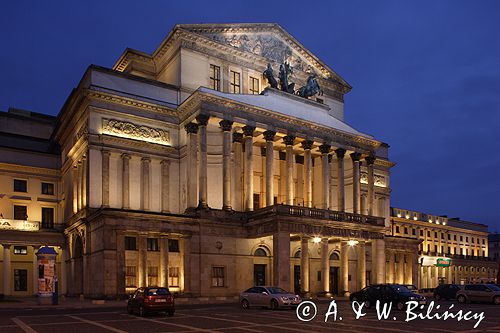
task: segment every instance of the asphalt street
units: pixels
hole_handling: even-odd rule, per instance
[[[468,332],[500,332],[500,306],[488,304],[468,304],[462,305],[445,302],[439,303],[441,309],[431,312],[442,314],[453,304],[450,312],[457,313],[461,310],[463,314],[469,312],[469,318],[476,314],[476,319],[460,320],[450,318],[446,320],[416,319],[405,323],[406,312],[393,309],[386,320],[378,320],[376,309],[362,310],[366,315],[356,320],[350,303],[346,301],[338,301],[336,309],[327,302],[316,302],[316,312],[311,304],[309,309],[299,308],[300,315],[308,314],[310,321],[302,321],[297,318],[297,310],[285,309],[274,311],[260,308],[242,309],[236,304],[218,305],[184,305],[178,307],[173,317],[168,317],[162,314],[139,317],[126,313],[125,306],[121,307],[78,309],[43,309],[39,308],[11,309],[6,308],[0,309],[0,333],[50,333],[69,332],[73,333],[88,332],[104,333],[147,332],[313,332]],[[476,329],[473,328],[482,312],[484,316]],[[325,323],[325,316],[329,308],[332,312]]]

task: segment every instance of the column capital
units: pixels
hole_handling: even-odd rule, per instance
[[[111,153],[109,150],[102,149],[104,150],[101,151],[102,155],[107,156],[109,157]],[[79,162],[81,162],[80,160]]]
[[[131,158],[130,154],[126,153],[123,153],[121,156],[122,159],[130,160]]]
[[[335,151],[336,155],[338,159],[343,159],[345,155],[346,151],[345,149],[341,148],[337,148]]]
[[[207,126],[210,116],[205,114],[200,114],[196,116],[196,119],[199,126]]]
[[[328,154],[330,152],[331,146],[327,144],[323,144],[319,146],[319,149],[322,154]]]
[[[141,160],[143,162],[147,162],[147,163],[151,162],[151,158],[149,157],[142,157]]]
[[[359,162],[361,157],[361,153],[355,152],[353,153],[351,153],[350,156],[353,162]]]
[[[242,133],[234,132],[233,133],[233,142],[240,143],[242,143],[243,139],[243,135]]]
[[[221,126],[222,131],[226,132],[227,131],[231,131],[233,123],[233,121],[227,120],[222,120],[219,122],[220,128]]]
[[[286,146],[291,146],[293,145],[295,140],[295,136],[287,135],[282,138],[284,143],[285,143]]]
[[[275,138],[276,133],[275,131],[267,130],[263,133],[263,134],[266,141],[274,141],[274,136]]]
[[[252,137],[255,130],[255,127],[247,125],[242,128],[242,129],[245,136],[249,136]]]
[[[163,166],[169,166],[170,164],[170,160],[165,160],[167,159],[163,160],[159,163]]]
[[[365,161],[366,161],[368,165],[373,165],[376,159],[376,157],[372,154],[369,155],[365,157]]]
[[[301,143],[302,147],[304,150],[308,150],[312,149],[312,147],[314,143],[314,141],[310,140],[306,140]]]
[[[188,134],[197,134],[198,130],[198,124],[192,122],[185,125],[185,129]]]

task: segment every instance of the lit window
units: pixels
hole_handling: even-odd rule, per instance
[[[212,286],[215,287],[223,287],[225,284],[225,267],[212,267]]]
[[[50,208],[42,207],[42,228],[46,229],[50,229],[54,228],[54,208]]]
[[[47,195],[54,195],[54,184],[52,183],[46,183],[42,182],[41,185],[41,193]]]
[[[179,240],[175,239],[169,239],[168,242],[168,248],[169,252],[180,252],[179,249]]]
[[[258,94],[260,93],[259,80],[259,79],[254,77],[250,77],[249,88],[250,95],[251,94]]]
[[[28,271],[25,269],[14,269],[14,290],[17,291],[27,291],[28,279],[27,275]]]
[[[14,191],[17,192],[27,192],[27,182],[26,180],[14,179]]]
[[[170,267],[169,270],[169,286],[172,287],[178,287],[179,285],[179,267]]]
[[[17,220],[26,220],[28,219],[27,210],[27,206],[15,205],[14,206],[14,219]]]
[[[215,90],[220,91],[220,67],[211,64],[210,67],[210,88],[214,89]]]
[[[240,87],[240,74],[239,72],[231,71],[230,74],[230,92],[233,93],[238,94],[241,92]]]
[[[158,267],[154,266],[149,266],[148,269],[148,286],[158,286]]]
[[[25,246],[14,246],[14,254],[23,255],[27,255],[27,247]]]
[[[137,250],[136,243],[136,237],[132,237],[126,236],[125,239],[125,250]]]
[[[159,251],[158,243],[158,239],[156,238],[147,238],[147,251]]]
[[[125,283],[126,287],[136,287],[136,266],[126,266],[125,269],[126,272],[125,277]]]

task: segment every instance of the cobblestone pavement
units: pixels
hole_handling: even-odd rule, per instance
[[[89,332],[105,333],[146,332],[314,332],[466,332],[500,332],[500,306],[489,304],[470,304],[462,305],[445,302],[439,303],[440,309],[431,313],[442,313],[453,304],[451,312],[456,313],[461,310],[465,313],[471,310],[471,314],[484,312],[484,318],[476,329],[472,328],[478,319],[456,321],[458,319],[438,320],[417,319],[405,323],[406,312],[402,311],[392,310],[387,320],[378,320],[375,309],[366,310],[367,315],[356,321],[350,302],[340,301],[337,304],[337,318],[334,322],[334,314],[330,315],[328,321],[324,322],[325,316],[330,304],[326,302],[317,302],[317,316],[310,321],[305,322],[298,320],[296,310],[288,309],[273,311],[261,308],[241,309],[237,304],[178,306],[174,317],[168,317],[162,314],[139,317],[127,314],[124,307],[77,309],[48,308],[14,309],[0,308],[0,332],[17,333],[27,332],[32,333],[49,333],[68,332],[72,333]],[[300,307],[298,312],[313,314],[313,307],[309,310]]]

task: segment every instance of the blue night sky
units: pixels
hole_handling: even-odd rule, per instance
[[[500,1],[298,1],[181,1],[3,1],[0,7],[0,110],[6,110],[10,106],[56,115],[89,64],[111,67],[126,47],[152,53],[176,23],[277,22],[354,87],[345,99],[346,121],[356,128],[390,144],[390,158],[399,164],[392,170],[392,206],[490,224],[490,231],[500,231],[500,18]]]

